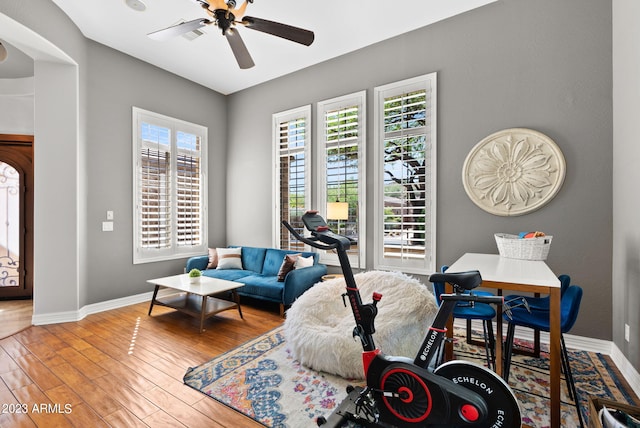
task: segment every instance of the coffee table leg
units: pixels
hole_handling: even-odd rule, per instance
[[[200,327],[200,333],[204,332],[203,324],[204,324],[205,317],[207,305],[207,300],[208,296],[204,295],[206,296],[202,296],[201,312]]]
[[[240,297],[234,289],[232,292],[233,301],[234,300],[237,305],[238,311],[241,319],[243,319],[240,302]]]
[[[154,305],[155,300],[157,296],[158,291],[160,286],[158,285],[156,285],[154,291],[153,296],[151,300],[150,307],[148,313],[149,317],[151,315],[152,309]]]

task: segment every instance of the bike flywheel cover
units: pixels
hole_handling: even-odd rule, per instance
[[[488,409],[487,418],[483,423],[464,425],[470,427],[482,428],[491,427],[510,427],[517,428],[521,427],[521,414],[518,402],[514,394],[504,380],[491,370],[477,364],[465,361],[455,360],[446,363],[435,369],[434,374],[447,378],[457,384],[475,392],[485,400]],[[457,409],[462,414],[466,409]]]

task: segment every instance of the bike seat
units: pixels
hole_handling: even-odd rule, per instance
[[[430,282],[435,283],[435,282],[448,283],[458,286],[466,290],[470,290],[479,286],[482,282],[480,271],[474,270],[475,271],[437,273],[431,274],[428,278]]]

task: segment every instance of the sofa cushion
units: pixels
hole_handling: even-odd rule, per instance
[[[242,259],[243,269],[251,271],[261,273],[265,257],[266,248],[249,247],[242,247]]]
[[[241,248],[217,248],[216,252],[218,256],[218,264],[216,269],[220,270],[227,269],[243,269],[243,266],[241,258]]]
[[[294,252],[284,250],[268,248],[270,249],[267,249],[265,258],[261,273],[266,276],[277,276],[284,257],[286,255]]]
[[[206,269],[216,269],[218,264],[218,257],[217,252],[215,248],[208,248],[208,263]]]
[[[281,302],[283,298],[282,296],[283,292],[283,283],[278,281],[276,276],[255,275],[250,275],[237,280],[245,285],[237,290],[239,294],[245,294],[254,297],[259,297],[274,301]]]
[[[255,274],[256,273],[247,270],[231,269],[220,270],[214,269],[208,269],[203,271],[203,275],[209,277],[232,281],[238,280],[238,281],[242,282],[242,278]]]
[[[314,258],[311,256],[307,257],[299,257],[296,259],[294,267],[297,269],[313,266],[314,262]]]
[[[278,281],[283,282],[286,276],[289,272],[295,268],[296,259],[302,254],[299,253],[295,254],[289,254],[285,255],[284,259],[278,272]]]

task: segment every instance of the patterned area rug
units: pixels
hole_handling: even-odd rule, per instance
[[[316,372],[300,365],[291,355],[286,345],[281,326],[202,365],[188,370],[184,377],[185,384],[244,414],[268,427],[295,428],[315,425],[315,419],[319,416],[327,417],[346,395],[346,385],[362,385],[362,381],[351,381],[329,374]],[[617,370],[606,356],[582,351],[569,351],[585,423],[588,419],[588,396],[595,396],[630,403],[638,402],[635,394],[620,378]],[[524,424],[538,428],[549,427],[548,407],[548,355],[544,354],[541,359],[515,355],[512,364],[510,383],[520,401]],[[458,358],[480,362],[484,361],[484,349],[467,345],[461,333],[455,337],[455,351]],[[562,427],[579,427],[575,406],[566,398],[566,385],[563,380]]]

